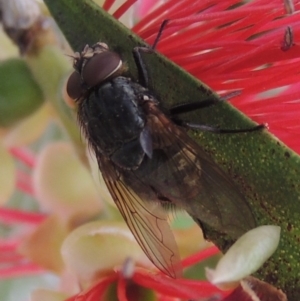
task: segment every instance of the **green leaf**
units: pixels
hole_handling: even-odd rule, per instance
[[[267,130],[257,132],[238,134],[217,135],[209,133],[193,132],[192,136],[238,186],[247,199],[258,225],[273,224],[281,226],[282,230],[282,235],[279,249],[260,271],[261,278],[284,290],[288,295],[289,300],[300,300],[299,259],[300,219],[300,186],[299,182],[300,166],[299,156],[270,134]],[[86,44],[92,44],[100,40],[107,43],[114,50],[120,53],[128,64],[129,70],[128,75],[137,80],[137,71],[132,56],[132,49],[136,46],[145,44],[130,31],[89,0],[44,0],[73,48],[77,50]],[[177,103],[206,99],[208,95],[218,96],[206,86],[164,57],[158,54],[144,54],[144,58],[151,81],[150,86],[166,106]],[[208,124],[225,128],[244,128],[253,126],[253,122],[226,102],[215,106],[187,114],[185,117],[192,121],[203,124]],[[207,236],[215,242],[222,248],[226,248],[231,241],[226,239],[212,229],[205,229]]]
[[[1,81],[0,89],[0,127],[8,127],[13,125],[30,115],[42,105],[44,101],[44,97],[40,88],[34,79],[26,63],[21,59],[9,59],[0,63],[0,83]]]

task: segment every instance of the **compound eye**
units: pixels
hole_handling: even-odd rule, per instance
[[[82,71],[82,76],[86,84],[91,88],[99,84],[112,75],[122,67],[122,61],[118,54],[114,52],[108,51],[104,51],[94,56],[87,62]]]
[[[78,72],[73,72],[70,76],[67,83],[66,89],[69,96],[73,99],[78,99],[82,94],[81,80],[80,76]]]

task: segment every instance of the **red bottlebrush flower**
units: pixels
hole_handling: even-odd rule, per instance
[[[152,300],[167,301],[182,299],[184,300],[193,299],[204,299],[218,296],[219,300],[229,295],[232,291],[221,291],[213,285],[206,281],[183,279],[173,279],[160,273],[156,274],[150,272],[144,269],[140,268],[134,266],[131,260],[127,260],[121,270],[109,273],[111,274],[104,277],[91,287],[84,291],[66,300],[67,301],[83,301],[106,300],[108,292],[117,296],[117,300],[121,301],[136,300],[142,300],[141,295],[145,289],[149,289],[155,294],[155,298]],[[218,252],[217,248],[213,247],[200,252],[184,260],[182,264],[186,267],[200,261],[217,253]],[[116,286],[115,291],[111,293],[110,288]]]
[[[27,259],[19,253],[18,249],[24,237],[20,234],[19,237],[4,239],[0,239],[0,279],[5,279],[26,276],[31,275],[40,274],[46,271],[34,263]],[[23,210],[0,208],[0,223],[5,224],[8,226],[18,226],[24,228],[36,227],[46,218],[43,214],[21,211]]]
[[[231,99],[231,103],[259,123],[267,123],[271,132],[296,151],[300,153],[300,145],[297,138],[300,129],[298,124],[300,109],[298,100],[300,96],[299,88],[300,46],[298,42],[300,33],[299,15],[295,13],[300,7],[300,2],[294,2],[294,7],[279,0],[266,1],[258,0],[241,3],[240,1],[192,1],[181,0],[166,2],[150,13],[134,26],[133,30],[151,45],[157,33],[160,25],[165,18],[170,20],[166,27],[158,44],[157,50],[198,78],[221,95],[233,91],[239,91],[238,95]]]

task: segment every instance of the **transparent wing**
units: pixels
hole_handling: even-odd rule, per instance
[[[159,160],[154,169],[148,173],[144,173],[146,178],[140,180],[148,183],[158,192],[180,207],[184,208],[196,221],[204,222],[222,233],[226,233],[236,238],[256,225],[254,218],[245,198],[236,186],[226,174],[220,169],[216,163],[211,160],[200,146],[188,136],[185,130],[177,126],[169,119],[153,104],[149,104],[147,113],[148,118],[147,123],[151,131],[151,135],[153,143],[154,153],[151,164],[155,166],[155,160],[159,157],[163,157],[168,159]],[[155,156],[155,149],[159,149],[160,155]],[[161,153],[164,152],[164,156]]]
[[[144,252],[153,264],[160,270],[171,277],[176,278],[181,277],[181,269],[180,258],[177,245],[172,232],[168,223],[166,215],[158,202],[143,200],[131,189],[124,182],[121,175],[107,159],[98,157],[98,163],[104,179],[109,190],[118,208],[131,231]]]

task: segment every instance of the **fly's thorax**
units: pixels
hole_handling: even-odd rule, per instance
[[[144,151],[140,142],[140,136],[146,125],[146,117],[143,108],[143,103],[147,100],[143,99],[147,89],[125,77],[117,77],[110,80],[90,92],[87,98],[83,101],[79,107],[78,115],[86,136],[90,142],[94,146],[113,161],[117,165],[125,169],[137,168],[144,156]]]

